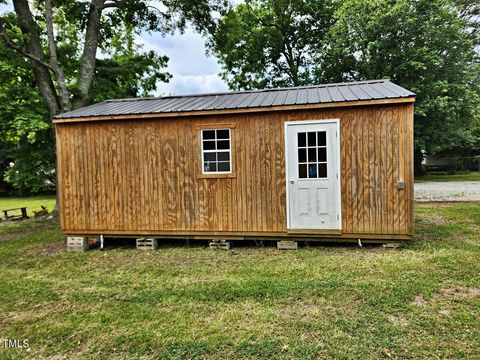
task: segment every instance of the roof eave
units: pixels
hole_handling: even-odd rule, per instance
[[[403,103],[411,103],[415,102],[416,94],[403,97],[379,99],[335,102],[291,105],[269,106],[246,108],[225,109],[217,110],[206,110],[190,111],[151,113],[126,114],[79,117],[54,117],[50,120],[55,124],[80,122],[95,121],[122,120],[137,119],[160,118],[169,118],[193,116],[219,115],[261,112],[282,111],[301,110],[344,107],[383,105]]]

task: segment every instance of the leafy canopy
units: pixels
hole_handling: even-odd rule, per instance
[[[164,35],[177,30],[183,31],[188,24],[200,32],[213,31],[212,13],[221,10],[225,5],[224,0],[172,0],[150,1],[126,0],[67,0],[41,1],[13,0],[14,12],[0,16],[0,131],[0,182],[5,179],[11,186],[24,192],[38,192],[55,183],[54,138],[49,116],[74,108],[111,98],[149,96],[156,89],[158,82],[166,82],[172,77],[165,70],[169,59],[165,55],[143,50],[135,39],[142,34],[155,32]],[[50,24],[53,31],[48,31]]]
[[[312,82],[312,77],[315,66],[315,60],[312,55],[316,53],[318,47],[326,46],[323,40],[328,29],[332,22],[333,7],[330,1],[252,0],[247,1],[229,9],[219,21],[217,29],[211,37],[208,44],[209,50],[218,56],[223,67],[222,76],[232,89],[246,89],[308,84]]]
[[[417,93],[415,113],[415,146],[418,164],[424,151],[431,154],[447,148],[464,147],[475,149],[479,142],[479,104],[480,82],[478,60],[480,5],[474,0],[332,0],[322,1],[308,0],[296,1],[252,0],[231,8],[219,21],[218,30],[210,36],[209,49],[219,57],[222,67],[222,76],[232,89],[246,89],[279,86],[293,86],[320,83],[387,78]]]

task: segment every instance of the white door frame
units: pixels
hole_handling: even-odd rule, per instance
[[[288,121],[284,122],[284,136],[285,158],[285,175],[286,197],[286,209],[287,229],[292,229],[291,224],[289,204],[289,190],[288,167],[289,152],[288,151],[288,142],[287,138],[288,134],[288,126],[301,125],[320,124],[333,123],[337,126],[335,126],[337,134],[337,152],[338,180],[338,184],[337,199],[339,207],[339,224],[337,228],[333,228],[332,230],[342,230],[342,213],[341,190],[341,176],[340,135],[340,119],[336,118],[336,119],[308,120],[292,121]],[[313,232],[316,230],[312,230]]]

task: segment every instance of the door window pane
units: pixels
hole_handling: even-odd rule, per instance
[[[310,132],[298,133],[298,147],[297,151],[298,157],[297,159],[298,163],[298,176],[300,179],[311,178],[327,178],[327,131],[319,131],[317,132]]]
[[[307,164],[300,164],[299,167],[299,178],[307,178]]]
[[[327,160],[327,148],[325,147],[321,148],[318,148],[318,161],[321,162],[326,162]]]
[[[306,133],[298,133],[298,147],[306,147]]]
[[[319,178],[326,178],[327,176],[327,164],[325,163],[320,163],[322,164],[318,164],[319,174]]]
[[[321,146],[326,146],[326,131],[319,131],[318,133],[317,131],[318,139],[318,145]]]
[[[307,150],[305,149],[298,149],[298,159],[299,163],[303,163],[307,162]]]

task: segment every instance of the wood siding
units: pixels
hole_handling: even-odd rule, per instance
[[[57,138],[58,168],[62,229],[69,234],[190,234],[210,233],[275,235],[286,234],[286,206],[284,142],[284,121],[340,118],[342,217],[342,234],[349,236],[360,233],[363,237],[385,235],[411,235],[413,231],[413,103],[331,109],[321,109],[162,119],[127,120],[56,124]],[[221,177],[200,176],[201,155],[199,142],[200,128],[232,127],[233,175]],[[398,190],[398,181],[405,181],[405,190]]]

